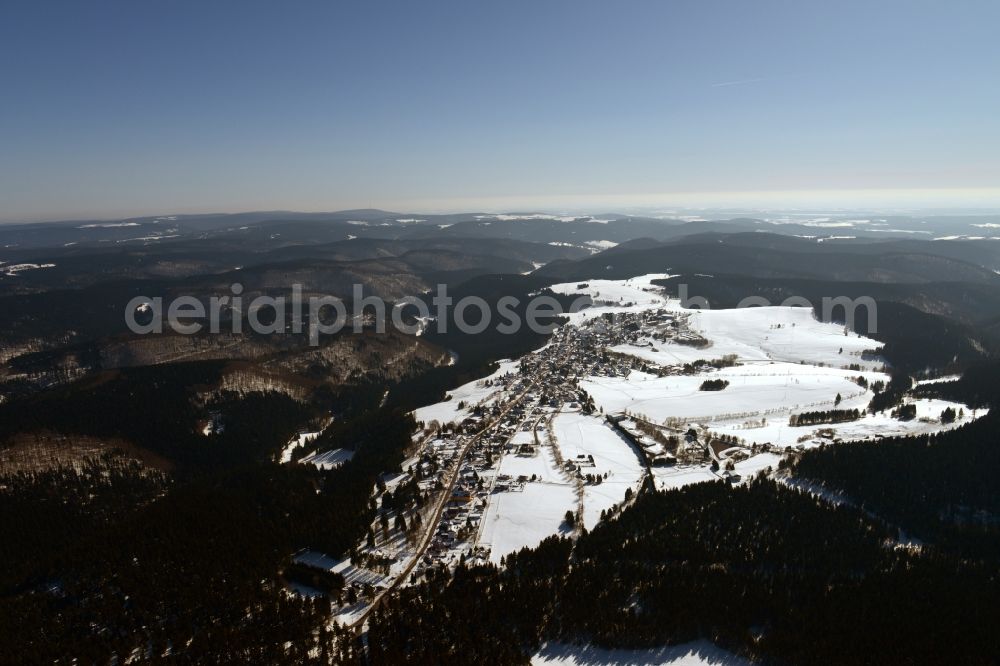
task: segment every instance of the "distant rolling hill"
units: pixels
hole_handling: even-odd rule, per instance
[[[747,234],[702,234],[664,243],[646,243],[646,247],[617,248],[577,261],[553,262],[538,270],[539,275],[568,281],[592,278],[620,279],[655,272],[713,273],[717,272],[767,278],[817,279],[837,281],[896,282],[913,283],[951,281],[963,281],[1000,286],[1000,277],[993,271],[971,262],[933,253],[937,244],[898,247],[893,243],[878,244],[879,253],[872,252],[870,247],[818,244],[808,240],[772,234],[751,233]]]

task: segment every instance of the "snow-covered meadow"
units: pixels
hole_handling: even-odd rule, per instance
[[[479,540],[480,545],[490,548],[490,560],[497,564],[503,556],[526,547],[533,547],[550,535],[569,531],[563,520],[567,511],[576,511],[577,499],[574,486],[564,472],[558,468],[551,447],[541,446],[534,457],[526,457],[510,454],[503,457],[497,473],[514,478],[536,476],[536,481],[524,483],[516,490],[493,493],[490,497]]]
[[[627,490],[637,491],[642,480],[643,466],[639,453],[601,418],[585,415],[578,412],[557,414],[553,422],[554,435],[564,459],[579,465],[581,474],[607,475],[599,484],[584,484],[583,509],[583,525],[590,530],[598,523],[602,512],[623,501]]]
[[[849,371],[783,363],[740,366],[705,373],[661,377],[634,371],[627,377],[595,377],[581,381],[581,385],[608,414],[628,410],[658,422],[675,417],[684,422],[742,421],[764,417],[781,418],[786,422],[791,411],[833,409],[837,394],[842,396],[841,408],[863,408],[870,401],[871,393],[852,381]],[[698,388],[707,378],[727,380],[731,384],[723,391],[702,391]]]
[[[568,294],[589,294],[600,306],[574,316],[582,322],[590,312],[631,312],[658,309],[683,318],[688,329],[708,341],[699,347],[642,335],[635,343],[612,346],[609,350],[634,357],[667,369],[702,360],[735,359],[736,366],[685,375],[661,377],[634,371],[626,377],[590,377],[580,382],[606,414],[628,411],[660,424],[671,418],[683,424],[706,426],[716,433],[736,436],[750,444],[772,444],[779,447],[819,443],[816,426],[788,426],[791,414],[836,409],[865,409],[874,393],[855,381],[861,376],[869,385],[890,380],[878,355],[883,343],[847,330],[841,324],[819,321],[808,307],[775,306],[714,310],[683,309],[679,301],[663,297],[651,280],[672,277],[661,273],[617,281],[600,280],[554,285],[553,292]],[[940,414],[949,407],[958,412],[964,405],[938,400],[907,400],[917,407],[917,419],[902,422],[886,414],[866,415],[857,421],[823,426],[841,440],[924,433],[958,426],[984,413],[965,410],[965,416],[948,425],[940,423]],[[723,391],[699,391],[704,379],[723,379],[730,383]]]
[[[683,310],[676,301],[671,301],[667,308],[686,317],[688,327],[708,340],[708,347],[701,348],[674,343],[647,342],[648,346],[626,345],[612,347],[614,351],[632,354],[659,365],[678,365],[701,359],[714,360],[733,354],[744,363],[779,361],[838,367],[855,364],[866,370],[877,370],[883,363],[875,356],[867,356],[864,352],[875,352],[882,347],[882,343],[849,331],[839,324],[818,321],[809,307],[774,306],[721,310]]]

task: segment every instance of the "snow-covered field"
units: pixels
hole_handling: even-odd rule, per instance
[[[581,312],[566,314],[571,324],[579,324],[588,317],[607,312],[640,312],[658,307],[666,307],[669,300],[660,294],[660,288],[652,284],[653,280],[674,277],[666,273],[650,274],[626,280],[590,280],[579,283],[564,283],[553,285],[549,289],[555,294],[589,296],[594,300],[594,307]],[[580,288],[579,284],[587,284],[585,288]]]
[[[789,416],[803,412],[835,409],[857,409],[863,412],[874,394],[851,381],[850,377],[863,374],[869,381],[888,378],[877,373],[860,373],[825,367],[780,363],[763,365],[746,365],[690,376],[659,377],[635,371],[627,377],[592,377],[580,382],[606,414],[627,411],[658,424],[673,418],[683,426],[704,426],[719,434],[734,435],[749,444],[771,444],[782,447],[817,443],[816,430],[832,430],[836,438],[847,440],[934,432],[959,426],[985,414],[984,410],[968,410],[951,425],[940,424],[939,416],[948,407],[960,412],[964,405],[941,400],[907,400],[917,407],[917,419],[900,421],[885,413],[865,415],[857,421],[817,426],[789,426]],[[709,377],[726,379],[731,384],[722,391],[699,391],[700,383]],[[835,405],[837,394],[843,400]]]
[[[832,409],[837,395],[842,396],[841,408],[862,408],[870,402],[871,394],[852,381],[848,371],[782,363],[778,364],[740,366],[719,371],[688,376],[682,375],[659,377],[635,371],[627,377],[595,377],[581,381],[581,385],[608,414],[628,410],[659,423],[672,416],[687,421],[713,421],[725,414],[741,421],[749,418],[782,414],[785,422],[792,411]],[[702,391],[698,388],[707,378],[727,380],[731,384],[723,391]]]
[[[523,477],[529,480],[515,490],[492,493],[484,516],[479,545],[489,547],[491,561],[498,563],[503,556],[526,547],[533,547],[548,536],[570,531],[564,522],[566,511],[576,512],[578,505],[575,481],[556,464],[555,453],[542,432],[538,435],[541,443],[533,457],[509,453],[503,457],[497,472],[498,477],[505,475],[514,480]],[[578,463],[582,474],[607,475],[600,484],[584,484],[583,489],[583,523],[589,530],[599,522],[601,512],[623,501],[627,488],[637,491],[644,471],[638,452],[600,418],[573,411],[557,414],[553,420],[553,433],[563,461]],[[530,431],[520,431],[511,440],[512,444],[533,444],[534,438]]]
[[[643,468],[638,452],[602,419],[577,412],[570,412],[557,415],[553,423],[553,430],[564,460],[580,464],[582,474],[609,475],[599,484],[588,484],[584,486],[584,502],[583,521],[586,528],[591,529],[599,522],[601,512],[622,501],[628,488],[637,491],[642,478]],[[593,466],[590,465],[588,456],[593,456]]]
[[[961,404],[940,400],[906,400],[917,407],[917,418],[905,421],[897,420],[887,413],[867,414],[857,421],[828,425],[791,427],[786,420],[776,420],[762,427],[747,429],[739,424],[712,424],[712,431],[722,434],[730,434],[741,438],[750,443],[761,443],[768,442],[784,447],[795,445],[802,439],[808,437],[803,443],[806,447],[817,444],[818,440],[814,435],[819,429],[831,429],[838,440],[859,440],[880,437],[926,434],[952,429],[985,415],[988,410],[968,410],[952,424],[942,424],[939,420],[941,412],[950,406],[957,412],[965,407]]]
[[[809,438],[818,428],[814,426],[792,427],[787,424],[790,414],[835,409],[865,409],[874,394],[853,381],[861,375],[869,384],[890,379],[881,371],[882,361],[874,354],[883,344],[845,329],[842,325],[817,321],[811,308],[778,306],[715,310],[681,309],[679,301],[657,295],[650,281],[670,276],[658,274],[617,281],[596,280],[556,285],[552,291],[569,294],[588,294],[597,301],[632,303],[632,307],[608,305],[597,309],[626,312],[658,308],[686,318],[686,326],[709,341],[703,348],[649,338],[610,348],[663,367],[674,367],[702,359],[710,361],[734,356],[739,366],[694,375],[659,377],[635,371],[627,377],[593,377],[580,382],[606,414],[629,410],[659,424],[670,417],[694,425],[705,425],[720,434],[734,435],[750,443],[790,446]],[[958,411],[963,405],[936,400],[915,400],[919,418],[902,422],[883,414],[863,416],[859,421],[832,425],[836,438],[853,439],[925,433],[957,426],[983,414],[968,410],[964,418],[947,427],[936,420],[947,406]],[[719,392],[699,391],[700,383],[708,378],[728,380],[731,385]],[[845,369],[852,365],[860,366],[862,371]],[[842,402],[834,404],[839,393]]]
[[[808,308],[769,307],[737,310],[684,311],[691,329],[709,340],[709,347],[701,348],[674,343],[649,340],[644,345],[619,345],[612,347],[613,351],[629,354],[661,366],[681,365],[701,360],[717,360],[733,354],[744,363],[779,361],[831,366],[838,368],[855,364],[868,371],[880,369],[881,361],[863,356],[863,352],[881,349],[881,343],[852,333],[846,337],[842,326],[816,321]],[[779,320],[768,324],[770,316]]]
[[[711,471],[708,465],[700,466],[682,466],[653,468],[652,473],[656,488],[660,490],[666,490],[680,488],[688,485],[705,482],[718,481],[721,477]]]
[[[549,536],[567,529],[563,522],[567,511],[575,511],[577,504],[576,494],[573,486],[557,466],[550,448],[542,445],[534,457],[522,457],[512,454],[505,455],[498,470],[498,475],[508,475],[516,479],[520,474],[529,477],[535,473],[542,481],[524,483],[522,490],[491,494],[488,509],[484,515],[480,545],[491,548],[490,561],[498,563],[503,556],[526,547],[533,547]]]
[[[562,484],[567,482],[565,473],[557,468],[553,459],[551,449],[542,445],[535,456],[521,456],[514,454],[508,454],[503,459],[498,473],[508,475],[514,479],[524,476],[530,479],[533,475],[541,482],[546,483]],[[515,437],[511,443],[529,443],[526,438]],[[531,433],[524,433],[529,437]]]
[[[811,308],[775,306],[721,310],[696,310],[690,314],[689,326],[708,339],[712,345],[708,350],[720,357],[726,354],[735,354],[741,361],[770,360],[840,367],[856,362],[867,369],[874,369],[882,365],[877,361],[867,361],[859,356],[864,351],[881,349],[882,343],[846,330],[842,325],[817,321]]]

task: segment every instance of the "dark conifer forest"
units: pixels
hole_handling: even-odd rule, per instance
[[[760,481],[736,489],[721,483],[694,485],[675,492],[645,492],[633,506],[574,542],[554,537],[535,549],[507,557],[505,568],[460,568],[444,585],[440,579],[403,592],[375,616],[369,638],[371,653],[378,663],[527,663],[526,655],[548,639],[609,647],[652,647],[706,638],[749,658],[778,663],[992,663],[999,653],[997,557],[987,553],[973,559],[951,547],[926,546],[918,555],[898,541],[898,530],[852,506],[835,507],[823,500],[770,481]]]

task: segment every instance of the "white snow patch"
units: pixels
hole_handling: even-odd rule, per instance
[[[708,465],[693,467],[657,467],[652,470],[655,485],[658,490],[667,490],[680,488],[691,484],[717,481],[721,478],[711,471]]]
[[[920,379],[915,382],[915,386],[920,386],[930,384],[953,382],[961,379],[962,375],[955,374],[953,375],[944,376],[936,378]]]
[[[587,645],[575,645],[560,643],[545,643],[531,659],[532,666],[749,666],[750,662],[723,649],[706,640],[699,640],[675,646],[645,649],[608,649]]]
[[[334,450],[311,454],[301,459],[300,463],[310,463],[323,470],[331,470],[339,467],[353,458],[354,451],[346,449],[336,449]]]
[[[322,429],[314,432],[300,432],[288,442],[282,451],[279,461],[283,464],[291,462],[292,458],[292,454],[295,449],[313,441],[324,431]],[[142,304],[148,306],[149,304]]]
[[[4,267],[5,274],[12,277],[20,273],[25,271],[43,269],[55,267],[57,265],[53,263],[36,264],[34,263],[23,263],[17,264],[8,265]]]
[[[524,220],[551,220],[563,222],[571,222],[579,218],[572,216],[564,216],[539,213],[533,214],[508,214],[486,215],[477,215],[476,219],[487,219],[491,218],[501,221]]]
[[[149,241],[173,238],[179,237],[179,234],[169,234],[165,235],[152,235],[148,236],[124,239],[117,240],[116,243],[122,243],[134,241]],[[273,239],[276,236],[272,236]]]
[[[803,226],[823,228],[851,228],[855,226],[855,222],[851,220],[832,221],[826,220],[812,220],[803,222]]]

